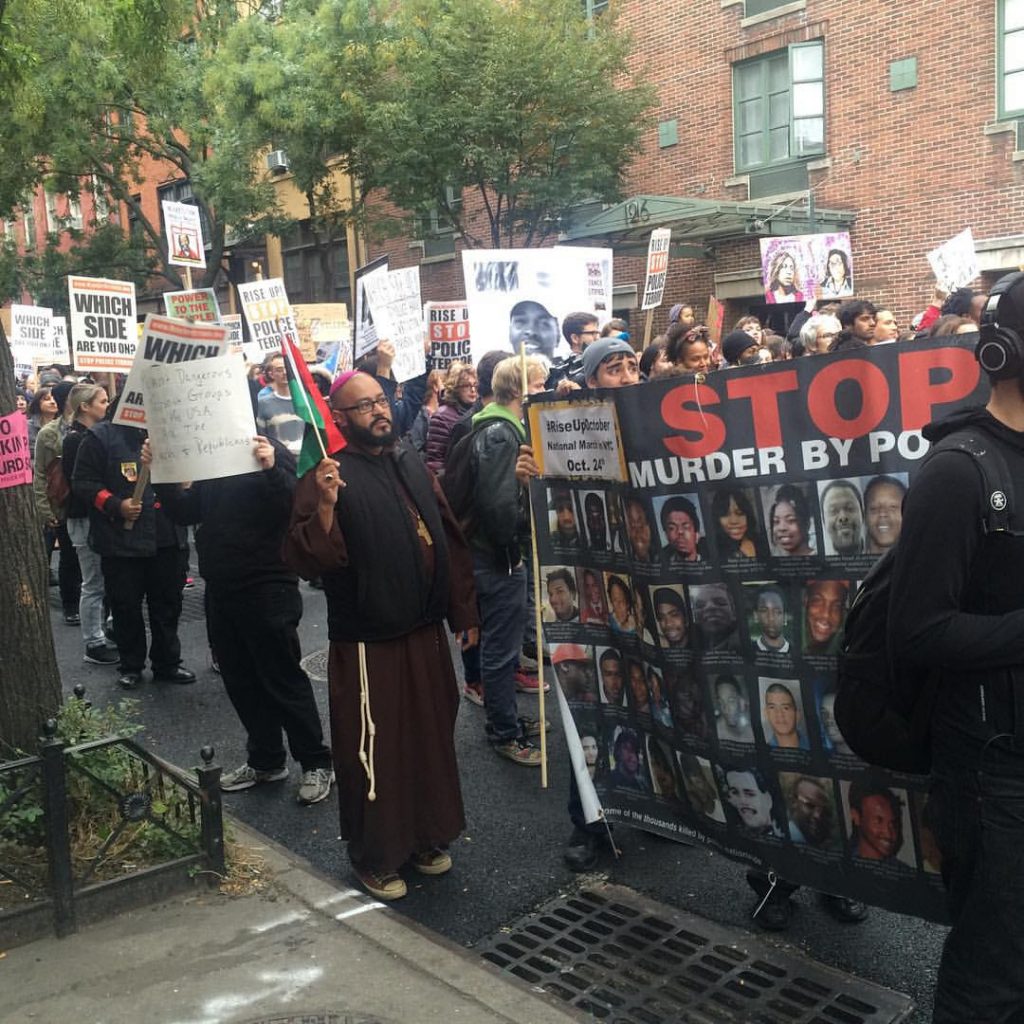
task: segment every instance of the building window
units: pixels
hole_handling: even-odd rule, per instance
[[[351,309],[351,298],[349,284],[349,267],[347,243],[344,239],[331,242],[328,254],[328,268],[331,278],[325,282],[321,254],[307,220],[302,222],[298,227],[281,238],[285,288],[289,298],[293,303],[310,302],[344,302]]]
[[[1001,0],[998,6],[999,14],[999,117],[1010,118],[1024,116],[1024,0]]]
[[[34,251],[36,247],[36,221],[34,203],[34,195],[28,194],[23,201],[21,206],[25,236],[25,248],[29,251]]]
[[[66,218],[71,229],[78,230],[83,229],[83,218],[80,198],[69,196],[67,201],[68,205]]]
[[[435,206],[418,218],[416,226],[417,237],[424,243],[424,257],[455,254],[455,229],[446,216],[442,217],[439,207]],[[452,187],[446,185],[446,205],[453,215],[457,216],[462,207],[462,196]]]
[[[824,153],[824,93],[823,44],[819,41],[797,45],[733,66],[733,82],[736,170],[750,170],[807,158]]]
[[[47,232],[52,234],[59,232],[61,228],[60,219],[57,213],[57,194],[46,190],[45,194],[47,223]]]
[[[97,222],[102,223],[108,221],[111,210],[110,200],[105,188],[96,175],[93,175],[91,181],[94,206],[94,218]]]
[[[138,212],[141,202],[141,195],[136,195],[132,197],[134,203],[126,204],[127,218],[127,232],[129,237],[134,244],[141,246],[145,244],[145,230]]]
[[[589,20],[606,12],[609,6],[609,0],[582,0],[582,4],[585,16]]]

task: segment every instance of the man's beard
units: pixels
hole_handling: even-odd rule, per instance
[[[344,425],[343,432],[348,440],[360,446],[370,448],[377,448],[389,445],[396,440],[393,424],[389,424],[389,430],[383,434],[373,432],[373,426],[380,420],[375,420],[367,427],[363,427],[350,422]]]

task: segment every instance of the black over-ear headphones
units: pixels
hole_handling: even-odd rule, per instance
[[[1006,380],[1021,376],[1024,366],[1024,339],[1015,327],[1004,326],[1008,322],[1017,325],[1024,320],[1024,272],[1014,272],[1003,277],[993,286],[981,315],[979,340],[975,350],[975,356],[981,367],[993,381]],[[1013,291],[1019,291],[1018,297],[1013,295]]]

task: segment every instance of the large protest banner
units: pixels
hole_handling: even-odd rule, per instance
[[[254,453],[255,424],[243,359],[235,354],[176,364],[150,364],[141,368],[146,398],[146,419],[153,450],[151,478],[154,483],[184,482],[233,476],[258,471],[259,465]]]
[[[134,283],[125,281],[68,276],[68,281],[74,368],[82,372],[102,372],[127,373],[131,368],[138,342],[136,323],[136,304]]]
[[[221,318],[219,306],[214,289],[206,288],[163,293],[166,315],[172,318],[203,322],[219,322]]]
[[[390,341],[396,350],[391,369],[394,379],[400,383],[421,375],[425,370],[424,332],[423,327],[419,267],[412,267],[389,271],[384,271],[368,275],[364,280],[365,291],[371,307],[379,337]]]
[[[431,364],[434,369],[447,369],[453,361],[471,362],[472,358],[468,304],[464,301],[449,301],[447,302],[428,302],[424,304],[424,317],[431,346]]]
[[[766,301],[770,303],[803,302],[814,295],[818,287],[822,298],[841,298],[853,295],[853,273],[850,237],[847,232],[830,233],[784,237],[764,237],[760,239],[762,275]]]
[[[937,850],[929,826],[926,779],[869,769],[848,748],[833,719],[837,645],[850,601],[869,567],[899,537],[902,495],[929,447],[920,430],[930,420],[988,395],[971,347],[936,342],[884,347],[712,373],[702,382],[673,379],[565,399],[544,396],[528,404],[532,443],[544,478],[531,487],[545,605],[542,610],[554,668],[586,750],[593,751],[596,782],[607,816],[669,836],[700,836],[731,857],[773,869],[786,880],[937,920],[944,914]],[[887,851],[872,846],[860,829],[859,795],[873,786],[894,840]]]
[[[250,340],[242,346],[247,360],[252,363],[262,363],[268,354],[280,352],[285,337],[297,344],[298,330],[296,321],[282,279],[267,279],[238,285],[238,294],[243,306],[243,312],[249,328]]]
[[[115,424],[145,428],[147,421],[144,394],[143,370],[150,365],[187,363],[195,360],[213,358],[227,354],[228,328],[219,324],[196,324],[151,314],[146,317],[135,359],[129,373],[113,419]]]
[[[612,250],[569,246],[542,249],[494,250],[467,249],[462,252],[463,271],[470,318],[473,325],[472,358],[475,364],[489,350],[517,352],[524,343],[528,354],[540,354],[550,359],[570,356],[571,350],[561,331],[563,318],[573,312],[593,312],[601,324],[612,316]]]

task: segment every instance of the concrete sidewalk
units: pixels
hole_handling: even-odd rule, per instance
[[[320,877],[304,862],[235,822],[233,828],[238,842],[262,855],[274,880],[270,894],[230,897],[205,889],[88,927],[64,940],[48,938],[8,951],[0,962],[0,1023],[15,1024],[236,1024],[259,1022],[274,1024],[425,1024],[460,1021],[470,1024],[568,1024],[584,1019],[549,996],[489,966],[472,954],[416,926],[362,892]]]

